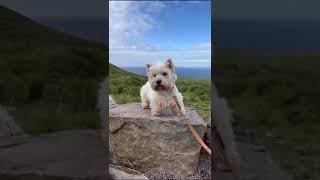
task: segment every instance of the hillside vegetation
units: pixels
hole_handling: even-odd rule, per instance
[[[256,141],[268,147],[271,151],[274,157],[280,164],[284,168],[298,179],[313,179],[315,180],[320,178],[320,133],[319,129],[320,125],[320,83],[318,82],[320,78],[320,54],[307,53],[293,56],[280,54],[266,55],[259,53],[250,53],[242,51],[232,50],[218,49],[216,53],[217,57],[213,64],[215,75],[213,80],[219,90],[219,94],[226,97],[234,112],[235,121],[234,126],[236,130],[251,132],[256,137]]]
[[[120,104],[124,103],[135,102],[140,102],[140,96],[139,92],[142,85],[146,83],[147,79],[146,77],[137,75],[123,70],[109,63],[109,93],[115,97],[116,102]],[[211,89],[210,80],[204,79],[190,79],[178,77],[177,83],[176,84],[179,90],[183,95],[185,104],[192,107],[196,109],[206,122],[211,122]]]
[[[107,51],[105,45],[85,41],[61,33],[36,23],[29,19],[10,10],[0,6],[0,104],[16,108],[15,114],[19,123],[27,133],[36,134],[68,129],[81,128],[99,128],[99,117],[96,108],[96,94],[98,83],[107,75],[106,55]]]

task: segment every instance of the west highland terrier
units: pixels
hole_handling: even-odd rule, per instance
[[[177,77],[175,70],[175,67],[171,59],[169,59],[163,63],[154,65],[146,64],[147,70],[148,81],[141,88],[140,93],[142,104],[143,109],[151,108],[151,115],[156,116],[160,116],[162,111],[163,110],[168,109],[173,110],[176,114],[180,116],[185,115],[185,110],[183,102],[183,97],[179,91],[175,84]]]

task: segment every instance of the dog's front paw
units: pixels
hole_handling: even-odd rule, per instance
[[[160,112],[158,111],[154,111],[150,114],[153,116],[159,117],[160,116]]]
[[[182,110],[178,112],[177,115],[180,116],[185,116],[186,114],[185,110]]]
[[[180,116],[184,116],[184,114],[180,112],[178,112],[177,115]]]
[[[143,109],[149,109],[149,104],[145,103],[141,103],[143,104],[141,105]]]

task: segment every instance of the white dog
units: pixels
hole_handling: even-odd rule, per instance
[[[145,85],[141,87],[140,93],[142,104],[143,109],[151,108],[151,115],[156,116],[160,116],[162,110],[166,109],[170,109],[174,111],[178,115],[185,115],[185,110],[183,102],[183,97],[176,86],[175,81],[177,80],[177,76],[175,72],[175,68],[173,63],[171,59],[167,59],[164,63],[153,65],[147,64],[147,72],[148,80]]]

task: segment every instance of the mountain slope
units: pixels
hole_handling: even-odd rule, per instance
[[[320,54],[307,53],[299,54],[281,54],[277,53],[271,54],[266,54],[226,49],[216,49],[217,60],[213,64],[215,75],[213,80],[219,91],[219,95],[226,97],[230,106],[234,111],[233,115],[235,120],[233,126],[236,131],[242,134],[250,134],[251,140],[254,136],[256,142],[264,145],[271,150],[274,159],[279,162],[282,166],[298,179],[319,179],[320,175],[320,168],[319,164],[320,154],[320,135],[319,131],[320,119],[320,113],[319,109],[320,105],[320,84],[317,82],[320,78]]]
[[[32,134],[50,132],[59,130],[79,128],[95,128],[99,127],[99,120],[96,108],[96,92],[99,81],[103,79],[107,73],[106,58],[107,49],[104,45],[85,41],[62,33],[41,25],[11,10],[0,6],[0,103],[7,106],[14,107],[17,120],[25,131]]]

